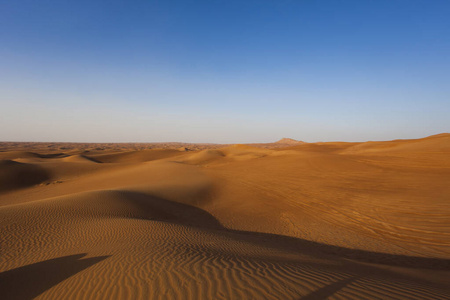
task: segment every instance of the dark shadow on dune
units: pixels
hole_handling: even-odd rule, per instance
[[[67,155],[63,153],[44,154],[34,153],[31,154],[33,154],[37,156],[37,157],[44,158],[59,158],[64,157]]]
[[[50,173],[41,167],[33,164],[25,163],[21,163],[9,160],[0,160],[0,192],[7,191],[19,188],[27,187],[33,185],[41,183],[51,178]]]
[[[217,219],[206,211],[190,205],[171,201],[143,193],[131,191],[121,191],[126,194],[127,202],[136,207],[142,212],[138,215],[132,216],[132,218],[161,221],[190,226],[218,230],[223,230],[225,229]]]
[[[80,155],[80,157],[85,158],[87,160],[97,163],[102,163],[101,161],[89,156],[84,155]]]
[[[175,202],[152,196],[144,193],[128,191],[123,191],[130,197],[127,197],[132,204],[137,206],[143,212],[138,216],[130,216],[133,218],[155,220],[208,229],[222,232],[224,234],[228,233],[230,238],[242,240],[248,243],[256,244],[260,246],[287,249],[309,255],[315,256],[320,253],[363,262],[410,268],[418,268],[436,270],[450,270],[450,259],[433,258],[399,255],[373,252],[369,251],[347,248],[310,241],[298,238],[275,234],[228,229],[221,225],[219,221],[209,213],[199,208],[189,205]]]
[[[44,261],[21,267],[0,273],[0,299],[15,299],[19,300],[24,299],[32,299],[66,279],[87,268],[109,257],[110,256],[104,256],[81,259],[87,254],[78,254]]]
[[[351,278],[344,279],[325,286],[299,299],[302,300],[323,300],[327,299],[334,294],[348,285],[356,279],[355,277],[351,277]]]
[[[266,233],[232,230],[232,232],[238,233],[248,237],[245,241],[251,241],[255,243],[259,243],[263,240],[263,244],[272,244],[281,246],[285,249],[289,249],[296,250],[309,255],[315,255],[319,253],[336,256],[347,259],[368,263],[372,263],[393,266],[411,268],[417,268],[435,270],[450,270],[450,259],[410,256],[374,252],[363,250],[353,249],[320,243],[292,237],[281,235]]]
[[[94,158],[90,156],[85,156],[86,158],[96,163],[103,163],[103,162]]]

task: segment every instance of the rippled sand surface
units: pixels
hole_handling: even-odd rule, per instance
[[[0,158],[0,299],[7,299],[228,299],[450,299],[450,133],[421,139],[358,143],[293,143],[289,145],[250,145],[182,147],[175,144],[159,149],[121,145],[115,148],[97,146],[89,151],[74,144],[57,150],[41,144],[2,145]]]

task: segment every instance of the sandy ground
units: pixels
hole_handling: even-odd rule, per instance
[[[201,145],[169,143],[157,150],[157,144],[80,144],[0,143],[0,299],[247,299],[450,299],[450,133],[421,139],[358,143],[298,143],[286,139],[277,144],[237,145]]]

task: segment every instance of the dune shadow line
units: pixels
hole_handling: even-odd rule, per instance
[[[327,299],[334,294],[348,285],[352,282],[356,280],[356,278],[354,277],[350,277],[330,284],[323,287],[301,298],[300,300],[323,300]]]
[[[437,270],[450,270],[450,260],[445,258],[423,257],[374,252],[365,250],[354,249],[320,243],[299,238],[276,234],[230,229],[225,227],[211,214],[205,210],[191,205],[176,202],[139,192],[131,191],[124,191],[129,197],[129,201],[141,209],[142,216],[130,216],[134,218],[149,219],[208,229],[224,233],[230,233],[234,235],[231,238],[243,239],[248,242],[263,246],[282,247],[284,250],[289,248],[295,251],[300,251],[305,254],[315,255],[319,252],[344,258],[369,263],[374,263],[386,265],[413,268],[419,268]]]
[[[33,299],[59,283],[81,271],[111,256],[103,256],[81,259],[86,253],[81,254],[73,255],[61,257],[40,262],[21,267],[0,273],[0,298],[5,300],[14,299],[20,300],[25,299]]]

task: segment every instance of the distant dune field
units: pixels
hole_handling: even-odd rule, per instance
[[[287,139],[272,144],[226,145],[166,143],[162,144],[102,144],[0,143],[0,299],[179,299],[450,299],[450,134],[442,134],[420,139],[357,143],[334,142],[324,143],[305,143]]]

